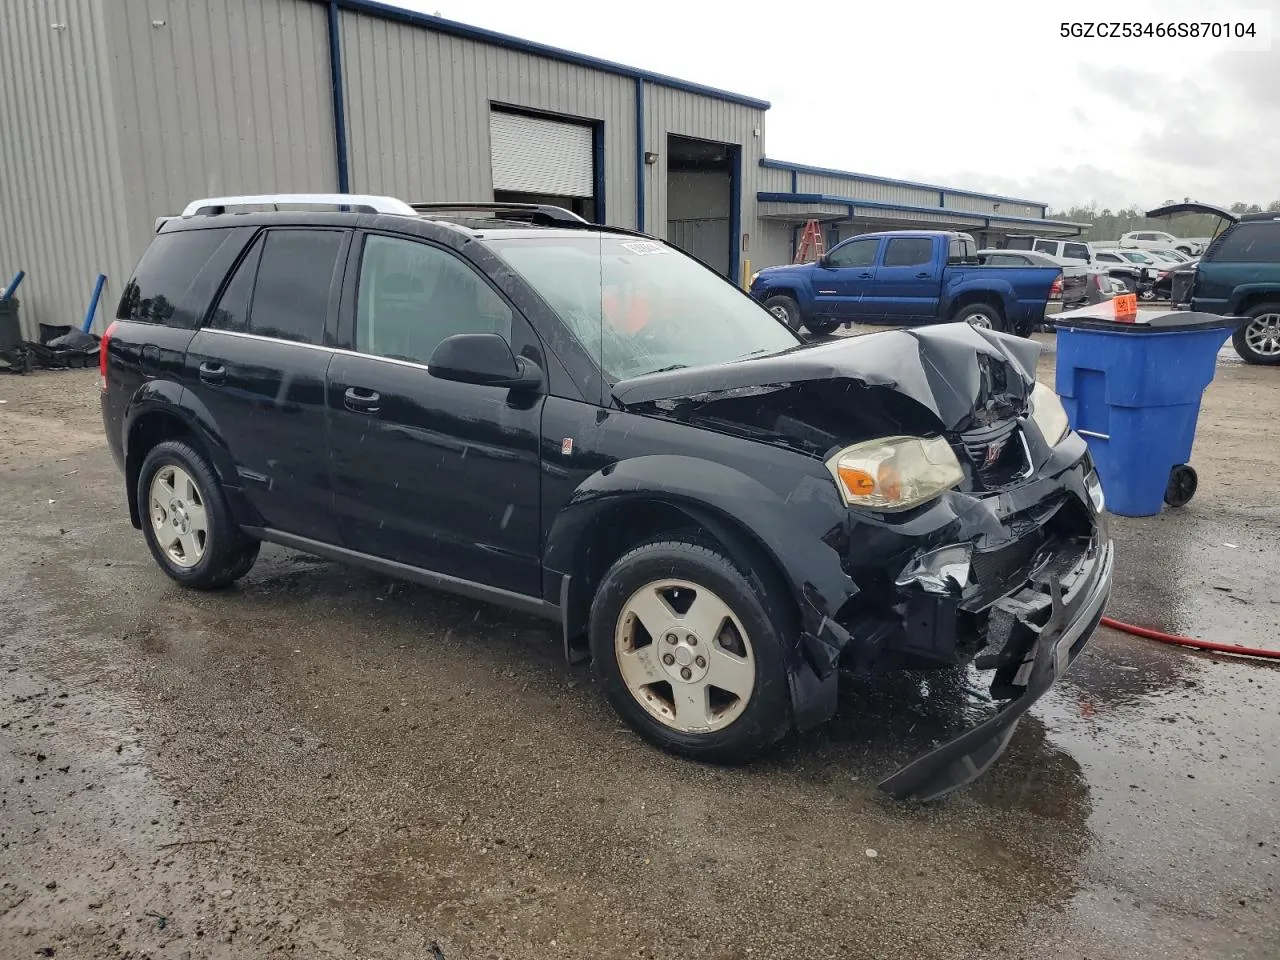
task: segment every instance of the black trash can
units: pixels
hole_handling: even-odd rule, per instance
[[[9,353],[22,346],[23,340],[19,320],[19,301],[15,298],[0,299],[0,353]]]

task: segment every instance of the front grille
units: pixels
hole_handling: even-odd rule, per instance
[[[1008,484],[1024,476],[1029,468],[1027,453],[1016,421],[1008,420],[988,428],[968,432],[960,436],[961,444],[975,475],[983,487],[992,488]]]
[[[984,598],[993,598],[1002,594],[1026,578],[1033,559],[1045,541],[1045,533],[1038,529],[1027,536],[1008,545],[986,552],[974,552],[971,558],[972,574]]]

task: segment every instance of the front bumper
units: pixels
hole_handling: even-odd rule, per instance
[[[999,648],[975,661],[978,668],[997,670],[992,691],[1016,693],[991,718],[922,756],[880,783],[880,788],[897,798],[936,799],[980,777],[1005,749],[1022,716],[1072,664],[1097,626],[1111,591],[1115,550],[1103,527],[1082,552],[1065,550],[1051,554],[1041,563],[1023,588],[1000,599],[992,607],[987,649]]]

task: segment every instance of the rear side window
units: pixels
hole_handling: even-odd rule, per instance
[[[116,319],[193,328],[207,303],[191,304],[188,295],[198,274],[221,245],[230,237],[231,231],[226,229],[198,229],[159,234],[155,237],[138,264],[134,274],[123,291],[116,313]]]
[[[1085,245],[1077,243],[1066,243],[1063,247],[1063,251],[1062,256],[1066,258],[1085,260],[1088,256],[1088,249]]]
[[[1207,259],[1235,263],[1263,263],[1280,264],[1280,221],[1264,221],[1238,224],[1232,227],[1216,244]]]
[[[274,229],[259,237],[237,268],[210,319],[212,328],[248,333],[301,343],[322,344],[332,279],[344,233],[336,230],[292,230]]]
[[[1034,246],[1034,251],[1055,255],[1058,249],[1055,242],[1043,240],[1036,240]]]
[[[888,243],[883,262],[885,267],[926,265],[930,263],[932,258],[932,240],[926,237],[914,238],[909,237],[903,238],[892,238]]]

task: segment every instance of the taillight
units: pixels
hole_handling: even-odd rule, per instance
[[[1048,299],[1052,300],[1061,299],[1063,288],[1063,278],[1059,274],[1054,280],[1049,291]]]
[[[107,388],[108,353],[109,342],[117,323],[113,320],[104,333],[100,341],[99,348],[99,364],[101,387],[102,392],[106,392]]]

